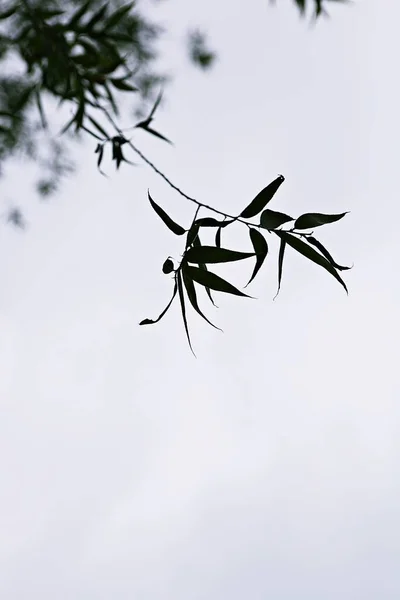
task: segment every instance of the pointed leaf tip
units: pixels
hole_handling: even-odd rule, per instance
[[[333,223],[343,218],[348,212],[343,212],[345,213],[335,214],[309,213],[306,213],[297,218],[294,225],[294,229],[310,229],[327,224]]]
[[[150,193],[148,190],[148,198],[152,207],[154,210],[162,220],[167,227],[176,235],[182,235],[187,232],[185,229],[173,221],[165,211],[161,207],[156,204],[150,195]]]
[[[285,179],[283,175],[279,175],[277,178],[264,188],[242,212],[240,215],[243,218],[250,218],[255,216],[261,212],[273,197]]]

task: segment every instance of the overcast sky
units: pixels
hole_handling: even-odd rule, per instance
[[[189,353],[177,305],[156,327],[139,328],[140,319],[157,316],[169,298],[172,282],[159,271],[166,256],[181,254],[181,241],[168,232],[146,202],[146,189],[182,224],[189,224],[193,209],[145,167],[123,167],[107,180],[96,172],[91,144],[79,150],[80,170],[50,203],[37,203],[20,168],[17,185],[7,189],[5,201],[23,206],[30,224],[25,234],[3,225],[0,237],[0,402],[0,596],[6,600],[245,600],[397,600],[400,596],[400,438],[398,225],[399,97],[398,71],[400,6],[398,0],[363,0],[331,10],[332,18],[313,27],[300,19],[290,2],[223,0],[170,0],[151,9],[171,27],[165,44],[168,62],[176,77],[158,121],[159,128],[175,142],[174,148],[138,133],[135,141],[187,194],[234,214],[280,172],[287,178],[270,207],[291,214],[352,211],[342,222],[322,228],[320,236],[340,263],[356,265],[345,276],[350,296],[324,271],[288,250],[280,296],[273,302],[277,283],[277,249],[273,244],[269,258],[251,292],[258,300],[220,297],[219,308],[207,312],[224,331],[223,335],[192,315],[190,321],[197,360]],[[188,25],[203,25],[220,55],[212,73],[205,75],[189,66],[182,51],[182,33]],[[248,250],[247,234],[238,230],[225,238],[232,248]],[[250,266],[219,270],[241,287]]]

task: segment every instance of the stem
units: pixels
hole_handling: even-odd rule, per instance
[[[230,215],[213,207],[203,203],[188,195],[177,186],[162,172],[133,144],[131,140],[126,140],[126,141],[135,153],[156,173],[173,189],[188,201],[196,204],[199,208],[201,207],[227,218],[240,222],[248,226],[252,226],[260,229],[264,229],[259,225],[255,224],[251,224],[237,216]],[[125,139],[126,139],[122,131],[106,109],[97,103],[97,107],[103,112],[118,134]]]

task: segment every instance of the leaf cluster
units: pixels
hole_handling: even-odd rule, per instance
[[[347,287],[339,273],[350,268],[338,264],[321,242],[316,239],[310,230],[335,222],[343,218],[346,213],[335,214],[307,213],[295,218],[280,212],[274,211],[266,207],[284,181],[284,177],[280,175],[261,190],[237,217],[224,216],[224,220],[211,217],[198,218],[199,209],[203,206],[199,202],[194,219],[189,228],[180,225],[148,194],[150,205],[169,230],[177,236],[186,236],[184,251],[180,261],[175,266],[170,256],[164,263],[162,269],[164,274],[173,274],[174,284],[172,297],[166,307],[156,319],[144,319],[140,325],[154,324],[160,321],[169,309],[176,297],[178,296],[187,339],[192,350],[187,317],[187,304],[191,305],[195,312],[211,325],[216,327],[203,312],[198,303],[198,287],[204,288],[210,301],[215,305],[213,296],[215,292],[230,294],[241,297],[251,297],[229,282],[210,270],[209,265],[253,259],[254,265],[247,286],[255,279],[268,255],[269,246],[265,235],[272,234],[277,236],[280,242],[278,261],[278,293],[280,289],[285,255],[288,247],[294,250],[332,275],[343,287],[347,293]],[[222,230],[234,223],[238,223],[247,227],[252,249],[249,253],[221,247]],[[215,228],[215,245],[204,245],[201,240],[202,229]],[[258,216],[258,224],[248,220]],[[288,228],[282,229],[283,224]]]

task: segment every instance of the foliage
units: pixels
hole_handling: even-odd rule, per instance
[[[188,196],[151,162],[126,134],[127,130],[141,129],[160,140],[171,143],[153,124],[162,95],[155,96],[156,89],[164,79],[152,67],[157,54],[155,45],[161,30],[137,11],[133,3],[122,4],[120,0],[7,0],[2,6],[0,14],[0,64],[4,67],[0,76],[0,164],[21,151],[40,165],[42,172],[36,188],[43,197],[52,194],[63,176],[71,171],[72,166],[66,158],[64,145],[51,132],[47,109],[55,100],[62,111],[66,106],[69,114],[60,132],[68,139],[79,139],[84,132],[96,140],[95,154],[100,174],[105,175],[103,164],[108,150],[117,170],[122,163],[135,164],[127,158],[129,152],[142,160],[182,197],[195,205],[195,213],[189,228],[179,224],[148,194],[150,205],[172,234],[186,238],[181,260],[174,262],[170,256],[163,262],[162,271],[173,278],[172,298],[156,320],[144,319],[141,325],[158,323],[168,311],[174,300],[178,298],[188,342],[192,349],[186,309],[190,306],[211,325],[216,327],[200,309],[197,292],[203,288],[214,305],[214,293],[224,293],[242,297],[251,297],[209,269],[209,265],[246,260],[254,262],[248,285],[253,281],[263,266],[269,251],[266,236],[272,234],[279,239],[280,247],[278,259],[278,293],[280,288],[286,250],[291,248],[327,271],[348,291],[340,273],[348,268],[337,264],[326,249],[313,235],[312,229],[337,221],[347,213],[329,215],[318,213],[307,213],[295,218],[267,207],[284,181],[282,174],[270,183],[237,215],[230,215]],[[188,37],[189,56],[194,63],[204,69],[213,63],[216,54],[209,50],[204,35],[198,31],[192,31]],[[124,129],[119,128],[122,95],[137,99],[138,104],[147,99],[155,101],[147,116],[140,107],[135,110],[140,117],[136,124]],[[223,231],[229,226],[247,227],[252,252],[244,252],[222,247]],[[25,224],[20,209],[14,209],[8,216],[9,221],[22,228]],[[204,245],[201,234],[207,229],[215,230],[215,245]],[[325,2],[339,2],[344,0],[314,0],[316,17],[323,13]],[[303,15],[307,8],[307,0],[294,0]],[[43,157],[43,140],[47,140],[51,157]],[[200,208],[216,215],[199,217]]]

